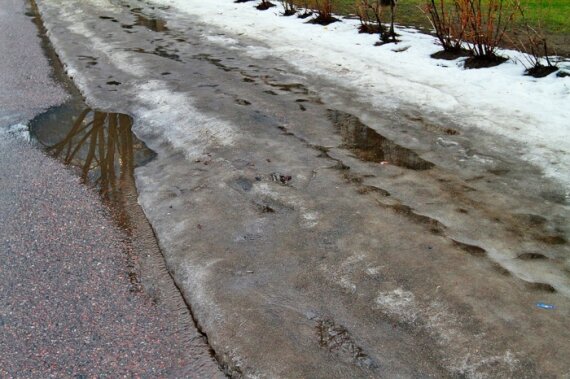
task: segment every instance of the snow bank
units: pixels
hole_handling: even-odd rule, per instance
[[[434,37],[420,33],[412,29],[400,29],[402,43],[374,47],[377,36],[357,34],[358,20],[345,20],[325,27],[311,24],[295,17],[283,17],[281,6],[262,13],[255,9],[253,2],[238,5],[231,0],[154,0],[155,3],[172,6],[199,18],[202,22],[223,28],[229,37],[206,36],[213,43],[218,43],[237,48],[234,38],[243,35],[271,47],[247,46],[244,51],[259,60],[270,54],[286,60],[307,75],[323,76],[348,89],[353,89],[359,100],[377,106],[396,108],[405,104],[426,113],[440,113],[456,121],[464,128],[479,128],[491,133],[503,135],[525,144],[528,152],[524,158],[544,168],[547,175],[569,183],[570,161],[570,128],[567,119],[570,100],[570,78],[558,78],[554,75],[541,79],[523,76],[524,67],[515,60],[522,55],[514,51],[504,51],[512,60],[500,66],[477,70],[463,70],[461,60],[449,61],[431,59],[429,55],[440,50]]]

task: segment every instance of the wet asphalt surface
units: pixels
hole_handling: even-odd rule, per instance
[[[50,68],[40,45],[40,40],[36,37],[37,29],[25,12],[27,11],[23,0],[3,0],[0,6],[0,65],[0,126],[6,125],[28,119],[52,105],[58,104],[68,96],[61,86],[56,86],[50,76]]]
[[[7,132],[11,124],[24,123],[47,108],[60,104],[67,96],[66,91],[51,78],[49,63],[42,50],[36,27],[31,21],[24,1],[4,0],[0,9],[0,81],[0,209],[0,378],[97,377],[212,377],[220,374],[211,362],[198,362],[188,352],[189,338],[198,338],[192,333],[180,333],[178,315],[156,304],[156,298],[150,296],[129,281],[128,253],[133,249],[127,234],[114,224],[110,209],[103,205],[95,191],[83,185],[76,174],[42,152],[17,133]]]
[[[0,143],[0,194],[0,234],[2,238],[0,276],[0,377],[113,377],[138,375],[149,376],[180,376],[187,362],[182,344],[167,325],[170,316],[164,314],[141,293],[134,291],[127,278],[125,251],[128,247],[122,234],[109,219],[109,214],[100,203],[96,194],[81,184],[76,176],[40,152],[14,140],[7,140],[5,136]]]

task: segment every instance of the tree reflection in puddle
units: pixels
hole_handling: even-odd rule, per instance
[[[134,168],[147,162],[156,155],[132,134],[133,119],[126,114],[101,112],[87,108],[80,111],[77,106],[71,107],[65,105],[49,111],[33,120],[30,125],[32,134],[46,149],[49,153],[66,164],[77,168],[82,181],[86,184],[97,188],[104,200],[108,201],[115,205],[122,202],[125,195],[137,192],[134,186]],[[121,206],[112,208],[120,210]]]
[[[139,13],[135,14],[136,20],[135,25],[143,26],[153,31],[158,32],[164,32],[169,30],[166,26],[166,21],[162,20],[162,19],[146,17],[145,15]]]
[[[343,140],[343,147],[349,149],[361,160],[379,163],[386,162],[390,164],[413,170],[428,170],[434,167],[434,164],[421,158],[413,151],[403,147],[395,143],[361,122],[357,117],[347,113],[332,109],[327,112],[329,117],[339,132]]]

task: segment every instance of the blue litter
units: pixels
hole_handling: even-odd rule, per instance
[[[555,306],[551,304],[541,303],[536,303],[536,306],[543,309],[547,309],[552,310],[550,309],[555,309]]]

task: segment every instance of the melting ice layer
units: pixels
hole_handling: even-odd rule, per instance
[[[414,170],[429,170],[435,165],[421,158],[414,152],[397,144],[381,135],[374,130],[364,124],[356,117],[350,114],[334,110],[329,110],[329,117],[340,133],[345,146],[353,152],[360,159],[377,163],[386,162],[390,164]]]

